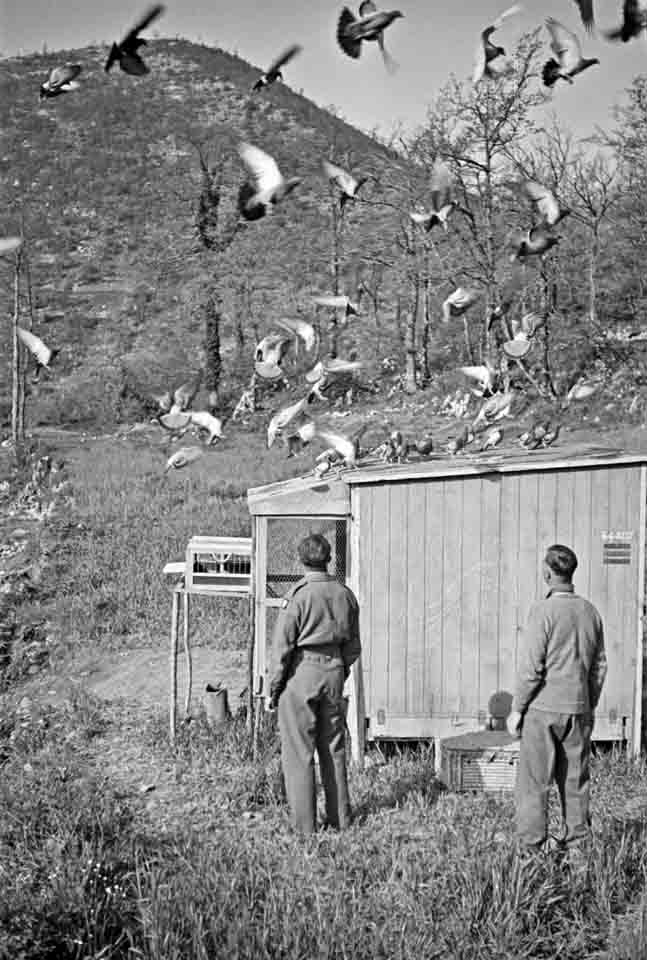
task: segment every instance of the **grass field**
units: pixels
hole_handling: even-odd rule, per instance
[[[209,452],[193,471],[160,476],[167,454],[154,439],[68,441],[63,450],[70,490],[68,525],[58,549],[56,592],[44,601],[56,642],[50,667],[27,683],[10,687],[0,704],[0,958],[178,958],[413,958],[535,958],[637,960],[647,954],[647,767],[631,764],[619,753],[599,754],[593,768],[594,837],[588,872],[572,877],[567,867],[550,857],[526,864],[515,854],[512,799],[451,794],[435,778],[429,749],[371,750],[366,768],[350,777],[355,823],[343,836],[327,830],[304,842],[291,834],[283,800],[276,735],[270,721],[262,731],[259,758],[254,761],[242,716],[218,733],[210,730],[201,711],[181,731],[175,752],[169,746],[164,705],[137,702],[115,676],[114,688],[99,699],[77,675],[78,664],[165,645],[168,634],[168,588],[159,574],[164,561],[181,557],[188,537],[195,533],[247,534],[246,488],[267,479],[261,438],[250,433],[249,442]],[[247,639],[244,604],[197,605],[196,643],[225,645],[238,657]],[[276,478],[305,469],[277,455],[270,463]],[[47,697],[56,679],[61,696]]]

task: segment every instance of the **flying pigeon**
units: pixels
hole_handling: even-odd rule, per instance
[[[254,84],[252,90],[258,91],[272,84],[279,79],[283,80],[282,68],[303,50],[299,44],[294,44],[286,49],[278,58],[274,60],[266,72],[262,73],[261,77]]]
[[[358,191],[364,183],[368,182],[369,177],[365,175],[357,178],[342,168],[324,159],[322,163],[323,172],[330,182],[335,184],[340,189],[340,209],[343,210],[346,203],[355,199]]]
[[[363,0],[359,8],[359,19],[355,17],[349,8],[345,6],[342,10],[338,20],[337,31],[337,40],[341,48],[349,57],[356,59],[360,58],[362,41],[377,41],[387,70],[392,73],[398,66],[388,54],[384,45],[384,30],[395,20],[404,16],[400,11],[396,10],[385,12],[378,12],[376,5],[370,0]]]
[[[53,98],[65,93],[78,89],[79,85],[75,78],[80,74],[82,67],[77,64],[66,64],[66,65],[53,68],[50,73],[49,78],[41,84],[39,94],[39,99]]]
[[[0,256],[10,255],[20,249],[23,241],[21,237],[4,237],[0,239]]]
[[[544,85],[551,86],[560,78],[572,84],[574,77],[591,66],[599,64],[599,58],[583,58],[579,40],[575,33],[569,30],[553,18],[546,18],[546,27],[551,36],[551,48],[558,59],[551,58],[543,65],[542,76]]]
[[[587,383],[584,378],[580,378],[569,390],[567,394],[567,400],[568,402],[586,399],[597,391],[599,384]]]
[[[217,439],[225,439],[222,433],[222,422],[219,418],[214,416],[207,411],[188,411],[190,422],[200,430],[206,430],[208,433],[208,445],[210,445]]]
[[[588,32],[593,31],[594,21],[594,17],[593,0],[574,0],[579,9],[582,21]]]
[[[317,296],[313,298],[314,303],[320,306],[324,306],[343,311],[344,320],[351,316],[359,315],[359,305],[351,300],[347,295],[333,295],[331,296]]]
[[[169,412],[177,412],[189,410],[200,388],[203,374],[202,370],[200,370],[192,383],[186,383],[179,386],[173,393],[173,403]]]
[[[272,334],[266,336],[257,344],[254,357],[256,362],[271,364],[275,366],[280,366],[284,359],[291,342],[291,338],[281,334]]]
[[[179,469],[193,462],[202,456],[203,448],[196,446],[180,448],[168,458],[164,471],[165,475],[171,468]]]
[[[459,368],[461,373],[471,379],[477,382],[479,389],[472,392],[479,396],[491,395],[494,391],[494,384],[496,376],[496,370],[488,363],[485,364],[470,366],[463,366]]]
[[[511,263],[522,260],[529,256],[536,255],[543,255],[560,242],[561,236],[552,234],[549,228],[541,223],[524,232],[520,232],[517,236],[514,243],[515,249],[510,258]]]
[[[443,322],[447,323],[453,317],[459,316],[466,312],[476,301],[479,295],[476,291],[466,288],[458,287],[446,298],[442,305],[442,316]]]
[[[275,381],[281,379],[285,379],[284,373],[280,366],[272,362],[260,361],[256,361],[254,365],[255,373],[264,380]]]
[[[302,339],[307,351],[312,351],[316,343],[316,333],[314,327],[309,323],[299,318],[282,318],[276,321],[281,326]]]
[[[532,180],[526,180],[523,184],[524,189],[528,196],[535,204],[542,217],[542,222],[548,226],[553,227],[565,217],[570,214],[570,209],[561,206],[552,192],[542,185]]]
[[[545,322],[541,316],[534,311],[530,311],[522,316],[520,319],[514,318],[510,320],[510,326],[513,337],[513,339],[503,343],[503,349],[505,354],[514,359],[520,359],[528,353],[532,346],[531,342],[539,328],[543,326]]]
[[[38,378],[42,367],[50,371],[50,365],[60,351],[60,348],[50,348],[36,335],[29,331],[17,325],[16,331],[19,338],[24,345],[35,358],[37,364],[36,381]]]
[[[638,0],[624,0],[623,9],[623,20],[621,25],[614,30],[605,32],[605,35],[609,40],[626,42],[639,36],[641,32],[647,28],[647,12],[642,8]]]
[[[288,458],[297,454],[315,438],[316,434],[316,428],[313,420],[307,419],[291,433],[285,435],[285,443],[288,449]]]
[[[165,8],[163,4],[155,4],[147,12],[126,35],[120,44],[113,43],[105,66],[105,71],[109,71],[114,63],[118,61],[121,69],[128,74],[135,76],[143,76],[150,72],[148,67],[143,60],[138,51],[141,46],[146,44],[146,40],[137,35],[164,12]]]
[[[491,41],[490,37],[503,23],[507,18],[521,11],[521,5],[515,4],[501,13],[493,23],[482,31],[477,48],[473,73],[473,85],[478,85],[484,77],[493,78],[499,75],[491,66],[492,61],[501,56],[505,56],[505,48],[496,45]]]
[[[308,397],[306,396],[295,403],[279,410],[271,419],[267,429],[267,442],[268,448],[271,448],[278,434],[291,422],[297,417],[303,414],[308,404]]]
[[[451,181],[451,174],[448,166],[442,160],[437,160],[433,168],[431,180],[431,197],[432,205],[430,211],[422,213],[412,212],[409,217],[416,223],[424,227],[427,232],[431,231],[434,226],[441,224],[446,232],[448,228],[447,223],[448,218],[455,208],[456,204],[450,197]]]
[[[244,183],[241,187],[238,198],[238,210],[245,220],[253,220],[261,218],[270,210],[272,205],[276,205],[301,182],[301,178],[293,177],[285,180],[275,160],[261,149],[243,141],[239,147],[239,155],[252,181]]]

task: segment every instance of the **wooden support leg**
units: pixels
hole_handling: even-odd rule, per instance
[[[365,714],[362,667],[360,657],[351,668],[351,674],[347,681],[349,698],[348,702],[347,723],[351,741],[351,753],[353,762],[359,769],[363,769],[365,749]]]
[[[179,608],[179,593],[174,589],[172,597],[171,647],[170,660],[170,739],[171,745],[175,745],[176,727],[177,695],[177,670],[178,648]]]
[[[192,660],[189,639],[190,596],[188,592],[184,590],[183,597],[183,641],[186,660],[187,672],[187,684],[184,715],[188,721],[192,694]]]

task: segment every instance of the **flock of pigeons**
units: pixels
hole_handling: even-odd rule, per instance
[[[315,399],[326,399],[323,392],[333,378],[353,373],[362,366],[358,360],[318,359],[304,376],[309,387],[304,396],[272,417],[267,430],[268,448],[282,435],[291,455],[318,435],[330,446],[317,459],[316,472],[323,472],[336,464],[355,465],[359,456],[359,435],[351,438],[317,428],[308,410]],[[284,177],[273,157],[254,144],[242,142],[238,153],[248,176],[238,193],[238,211],[244,221],[258,221],[286,198],[302,181],[298,176]],[[544,185],[527,179],[521,186],[535,206],[539,216],[535,224],[511,238],[511,262],[522,262],[533,256],[542,257],[562,239],[553,230],[569,212]],[[372,0],[363,0],[356,15],[344,6],[337,21],[336,36],[339,47],[348,57],[359,59],[364,42],[375,42],[390,73],[398,66],[385,49],[384,32],[403,15],[399,10],[380,11]],[[482,450],[498,445],[503,435],[502,427],[489,425],[508,415],[513,392],[496,390],[497,374],[489,364],[460,368],[466,376],[476,381],[475,394],[486,400],[470,430],[467,426],[446,448],[453,454],[467,446],[484,426],[490,428],[481,445]],[[278,323],[288,334],[267,335],[255,348],[255,376],[268,381],[285,380],[282,363],[291,344],[302,345],[307,354],[313,353],[318,338],[312,325],[300,319],[282,319]],[[600,61],[583,57],[578,36],[553,18],[546,19],[553,56],[543,65],[543,84],[550,88],[560,79],[572,84],[575,77]],[[159,423],[178,436],[190,428],[207,431],[209,444],[222,437],[222,422],[207,411],[191,411],[192,396],[181,388],[160,403]],[[448,165],[439,158],[433,168],[430,186],[430,209],[410,212],[412,222],[428,233],[439,225],[447,232],[450,218],[459,207],[452,196],[452,178]],[[107,73],[117,62],[122,71],[137,78],[150,72],[140,50],[147,42],[140,34],[164,13],[165,6],[159,3],[149,8],[118,44],[113,42],[104,68]],[[509,74],[511,67],[496,64],[507,52],[491,38],[504,22],[522,9],[518,3],[505,10],[479,34],[472,76],[474,85]],[[507,319],[501,307],[491,315],[490,324],[499,318],[506,335],[502,350],[511,358],[519,360],[527,353],[544,320],[532,312],[515,321]],[[339,193],[340,210],[353,201],[370,176],[357,176],[325,159],[321,171]],[[55,66],[40,87],[40,100],[55,98],[78,89],[81,64]],[[647,30],[647,15],[636,0],[624,0],[622,24],[606,34],[609,40],[629,41]],[[428,456],[434,445],[428,436],[410,446],[397,430],[377,450],[379,456],[399,463],[413,452]],[[443,321],[462,315],[479,300],[479,290],[459,286],[443,301]],[[301,52],[302,46],[294,43],[275,59],[252,86],[256,93],[283,78],[283,68]],[[38,369],[49,369],[59,350],[47,346],[36,334],[19,326],[17,335],[36,360]],[[560,428],[538,423],[519,439],[523,447],[547,446],[557,438]],[[358,306],[345,295],[313,298],[315,303],[338,311],[343,321],[358,313]],[[180,449],[169,459],[166,469],[184,465],[199,456],[201,447]],[[587,31],[594,28],[593,0],[575,0]],[[21,244],[19,238],[0,239],[0,255],[12,252]],[[577,399],[596,389],[581,383],[569,399]]]

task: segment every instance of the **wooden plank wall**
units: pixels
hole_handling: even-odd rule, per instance
[[[497,690],[512,691],[519,648],[529,605],[544,594],[541,568],[544,550],[555,541],[572,546],[580,559],[575,578],[576,590],[596,604],[604,617],[610,666],[599,713],[631,716],[639,610],[640,466],[577,469],[363,485],[357,488],[359,527],[359,589],[362,614],[364,684],[371,736],[385,736],[407,718],[424,718],[427,732],[430,718],[483,720],[490,696]],[[602,565],[602,533],[611,530],[633,530],[632,561],[629,565]]]

